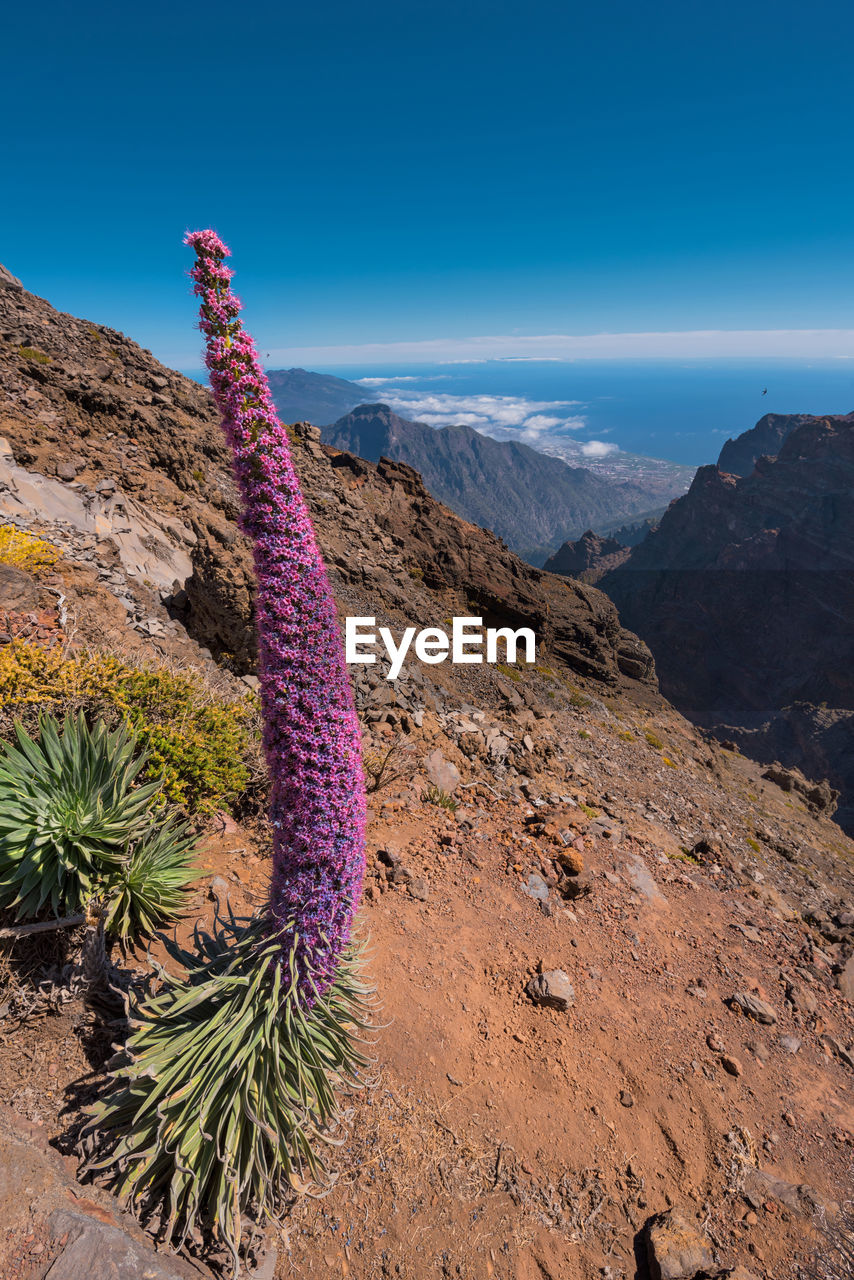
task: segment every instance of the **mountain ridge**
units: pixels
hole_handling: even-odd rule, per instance
[[[383,456],[410,464],[421,474],[429,491],[467,520],[494,531],[518,553],[540,564],[550,549],[596,525],[626,520],[649,509],[649,496],[642,486],[627,482],[613,483],[582,467],[575,467],[516,441],[497,441],[466,425],[437,428],[400,417],[386,403],[362,404],[322,431],[324,441],[376,463]]]
[[[153,608],[152,585],[170,601],[188,631],[217,657],[225,653],[238,672],[254,670],[253,563],[248,546],[236,530],[240,510],[229,456],[209,389],[163,365],[121,333],[59,312],[21,287],[5,286],[0,276],[0,435],[9,441],[8,473],[0,490],[0,507],[24,519],[20,472],[38,471],[41,484],[27,493],[51,494],[50,517],[61,526],[105,531],[124,559],[140,568],[144,541],[145,606]],[[584,587],[568,593],[561,581],[525,563],[489,531],[465,522],[430,494],[413,468],[387,459],[377,466],[355,459],[345,465],[358,470],[360,486],[378,497],[370,528],[376,547],[362,556],[389,597],[402,597],[401,584],[415,594],[423,577],[440,589],[483,603],[485,613],[510,621],[532,620],[580,670],[612,683],[623,669],[654,683],[654,668],[647,649],[623,631],[608,597]],[[384,566],[391,537],[411,542],[418,581]],[[333,574],[351,573],[344,537],[335,532]],[[314,515],[322,528],[328,528],[328,515],[319,497]],[[315,437],[311,431],[312,457],[325,458]],[[350,455],[331,449],[340,468]],[[179,579],[174,594],[165,586],[171,575]],[[133,538],[121,532],[127,524],[137,531]],[[420,607],[414,598],[408,603],[416,616]],[[126,492],[119,501],[117,476]],[[336,472],[326,466],[327,484]]]
[[[629,548],[615,538],[601,537],[592,530],[588,530],[577,541],[564,543],[555,554],[546,561],[544,570],[594,584],[605,571],[616,567],[628,558]]]
[[[810,420],[814,415],[802,414],[788,415],[776,413],[769,413],[759,420],[755,426],[734,439],[728,439],[722,449],[716,465],[720,471],[744,477],[750,475],[761,456],[776,456],[784,441],[794,428]]]
[[[365,388],[359,384],[331,375],[318,373],[296,367],[285,370],[268,370],[266,375],[277,410],[284,421],[308,421],[319,426],[328,425],[365,400]]]
[[[658,526],[629,555],[623,564],[596,579],[615,602],[625,623],[645,638],[656,656],[664,691],[687,716],[769,763],[776,759],[814,775],[823,772],[842,793],[841,822],[854,828],[854,689],[851,621],[854,616],[854,415],[778,417],[758,424],[763,445],[771,427],[776,456],[759,455],[747,475],[737,475],[713,465],[700,468],[688,493],[671,505]],[[741,455],[751,460],[757,437],[751,433]]]

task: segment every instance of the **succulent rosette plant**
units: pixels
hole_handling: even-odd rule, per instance
[[[279,421],[253,342],[241,325],[224,244],[213,231],[199,231],[185,237],[197,256],[192,273],[206,342],[206,362],[243,502],[242,526],[253,547],[257,582],[256,619],[265,747],[270,772],[273,861],[267,910],[248,921],[218,919],[212,935],[197,931],[195,952],[171,946],[187,977],[165,977],[161,989],[133,1006],[130,1037],[106,1095],[90,1119],[88,1169],[110,1171],[114,1186],[144,1209],[165,1206],[164,1235],[178,1245],[196,1225],[206,1226],[228,1246],[238,1269],[244,1217],[257,1222],[279,1205],[288,1188],[322,1184],[330,1178],[324,1154],[338,1118],[335,1088],[360,1086],[367,1066],[363,1036],[369,1020],[370,993],[361,980],[351,930],[361,891],[365,862],[365,790],[359,731],[333,597],[290,451],[287,432]]]
[[[60,724],[51,715],[40,715],[38,737],[33,739],[19,722],[15,725],[15,743],[0,743],[0,907],[14,912],[18,920],[33,921],[41,916],[68,917],[82,911],[89,919],[102,919],[107,934],[125,944],[176,918],[184,907],[189,886],[198,875],[192,869],[196,840],[188,823],[161,802],[162,779],[139,784],[139,776],[150,760],[126,725],[111,731],[102,720],[90,726],[81,712]]]

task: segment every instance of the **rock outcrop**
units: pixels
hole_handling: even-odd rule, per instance
[[[577,542],[565,542],[556,553],[546,561],[544,568],[548,571],[574,578],[594,584],[605,572],[617,568],[628,558],[629,549],[613,537],[601,537],[589,529]]]
[[[778,414],[767,414],[751,429],[732,439],[728,439],[721,450],[717,464],[720,471],[739,476],[749,476],[760,457],[776,457],[786,437],[795,429],[810,420],[811,416],[803,414],[786,415]]]
[[[366,551],[355,559],[344,546],[332,559],[339,573],[358,576],[368,586],[383,579],[371,570],[367,555],[376,560],[376,547],[388,541],[402,552],[403,578],[398,567],[389,565],[399,578],[389,598],[406,617],[424,616],[425,605],[423,591],[413,590],[413,582],[459,603],[459,607],[482,616],[486,626],[532,626],[545,648],[580,673],[611,683],[624,676],[643,681],[654,681],[654,667],[646,646],[622,628],[616,611],[599,591],[578,583],[568,583],[526,564],[489,531],[468,524],[435,501],[426,490],[419,474],[406,464],[382,458],[376,468],[348,453],[331,453],[333,472],[352,494],[360,496],[381,535],[377,538],[369,533]],[[336,531],[328,522],[328,512],[318,508],[315,519],[332,546]],[[362,527],[370,531],[370,522],[363,517]],[[436,605],[427,605],[428,613],[436,614]]]
[[[843,792],[839,818],[850,826],[854,819],[854,676],[851,622],[854,617],[854,415],[791,420],[775,458],[760,456],[749,475],[738,477],[711,465],[700,469],[688,494],[670,506],[659,527],[634,549],[624,565],[602,577],[600,584],[617,604],[624,622],[646,639],[655,655],[664,693],[687,715],[762,760],[801,768],[808,778],[828,778],[831,786]]]

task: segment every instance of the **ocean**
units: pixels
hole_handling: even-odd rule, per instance
[[[438,426],[464,422],[498,439],[519,439],[542,451],[575,460],[601,460],[622,452],[662,459],[693,467],[715,461],[724,442],[752,427],[765,412],[835,414],[854,411],[854,351],[851,359],[822,362],[793,360],[593,361],[567,362],[515,360],[389,368],[339,366],[316,369],[362,384],[366,402],[389,402],[399,415]]]

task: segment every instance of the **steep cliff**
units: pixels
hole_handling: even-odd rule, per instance
[[[751,429],[732,439],[728,439],[722,449],[717,464],[719,470],[739,476],[750,476],[758,459],[763,456],[776,456],[787,436],[796,428],[809,420],[811,415],[797,414],[789,415],[767,414]]]
[[[760,455],[749,475],[738,477],[711,466],[700,469],[688,494],[670,507],[659,527],[631,552],[626,564],[602,577],[600,584],[617,604],[624,622],[645,638],[654,652],[664,692],[685,714],[769,760],[777,757],[814,775],[826,775],[843,793],[842,817],[850,826],[854,793],[854,632],[854,414],[835,418],[799,418],[784,436],[774,459]]]

